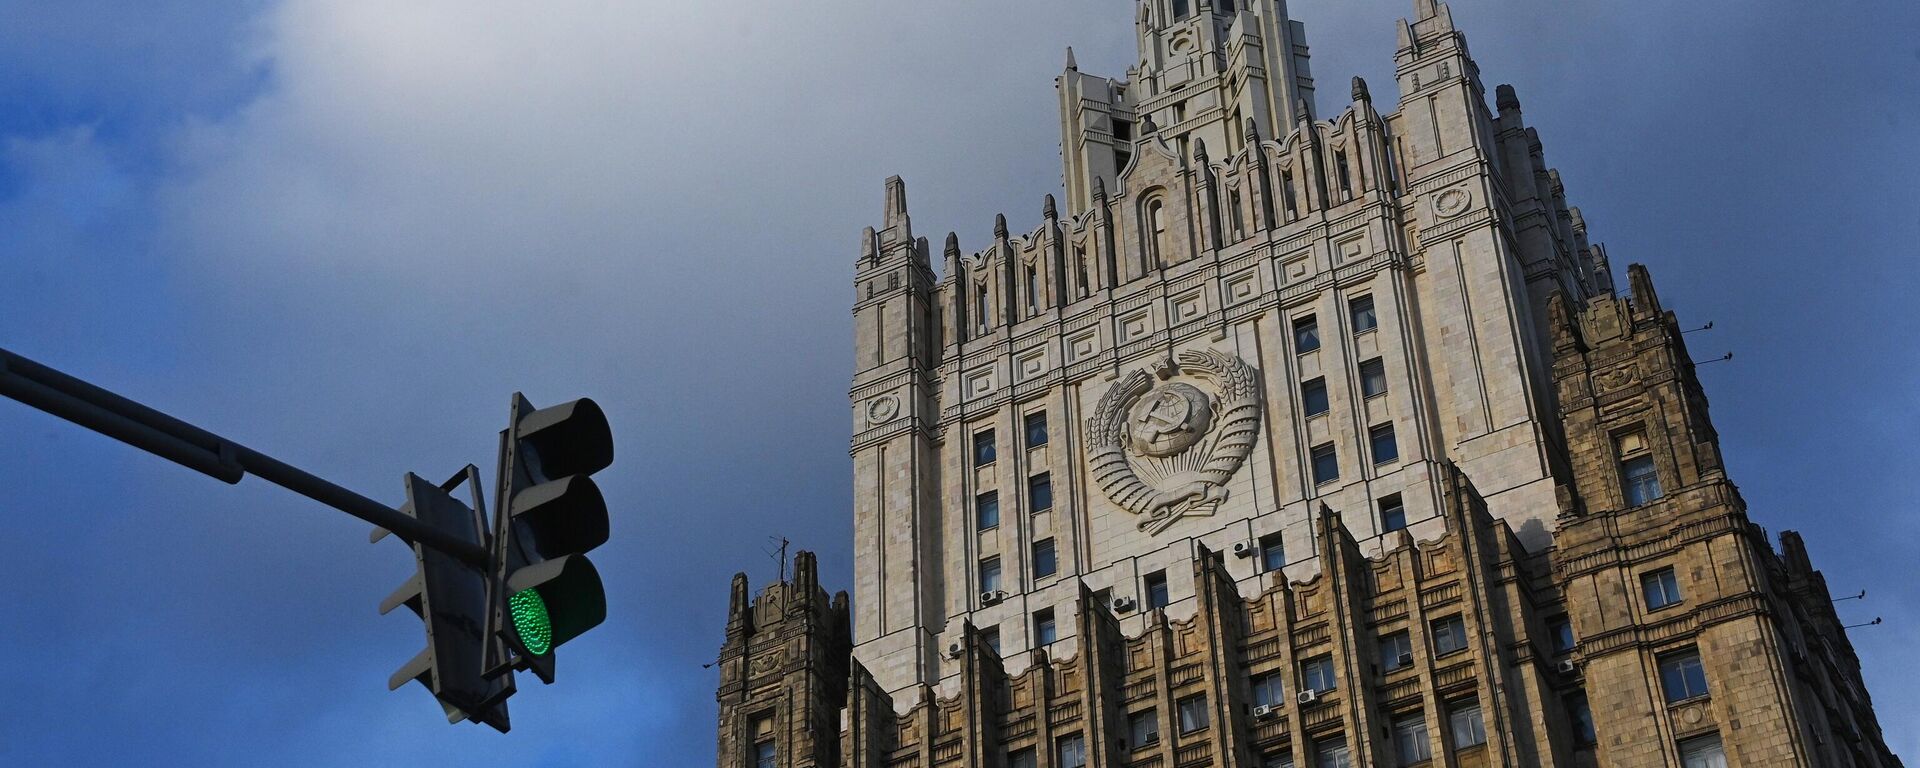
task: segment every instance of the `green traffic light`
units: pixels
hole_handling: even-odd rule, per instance
[[[525,650],[535,656],[546,655],[551,649],[553,628],[545,602],[536,589],[524,589],[509,598],[509,605],[516,630]]]

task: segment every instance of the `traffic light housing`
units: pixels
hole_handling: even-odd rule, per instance
[[[390,690],[401,688],[409,681],[419,681],[439,700],[451,724],[464,719],[487,724],[504,733],[510,728],[505,701],[514,691],[511,673],[489,675],[490,655],[503,655],[497,641],[490,641],[485,626],[491,611],[487,573],[437,549],[411,543],[419,569],[379,606],[383,615],[404,604],[422,619],[428,645],[389,678]],[[463,479],[477,481],[477,472],[472,467],[443,486],[436,486],[410,473],[406,475],[407,502],[401,511],[437,528],[477,544],[485,543],[484,514],[449,495]],[[376,527],[370,540],[377,542],[389,533]],[[476,485],[475,507],[481,507]]]
[[[600,576],[584,553],[608,541],[609,529],[607,504],[590,475],[610,465],[614,454],[609,424],[596,402],[585,398],[539,410],[517,392],[513,399],[509,428],[502,435],[495,529],[495,589],[505,596],[494,600],[491,625],[512,645],[516,668],[531,669],[545,684],[554,682],[554,649],[600,624],[606,617],[606,598]]]

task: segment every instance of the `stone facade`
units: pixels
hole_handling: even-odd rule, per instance
[[[1420,0],[1400,31],[1398,106],[1382,114],[1357,78],[1349,105],[1329,121],[1315,118],[1304,30],[1279,0],[1145,0],[1137,4],[1141,62],[1121,81],[1079,73],[1070,51],[1059,89],[1068,206],[1045,199],[1040,228],[1015,235],[1000,216],[990,245],[969,252],[949,233],[937,275],[928,239],[914,234],[902,181],[887,180],[882,227],[865,231],[855,273],[856,370],[852,390],[856,611],[820,590],[811,557],[753,601],[739,576],[722,656],[720,766],[1008,767],[1349,765],[1895,766],[1822,581],[1791,532],[1776,554],[1725,475],[1706,403],[1672,313],[1662,309],[1644,267],[1629,268],[1629,296],[1615,297],[1611,269],[1505,85],[1489,110],[1477,68],[1444,3]]]

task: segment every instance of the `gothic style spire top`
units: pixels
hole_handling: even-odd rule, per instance
[[[1371,103],[1371,98],[1369,88],[1367,83],[1363,77],[1357,76],[1352,78],[1352,90],[1351,94],[1353,102],[1364,102]]]

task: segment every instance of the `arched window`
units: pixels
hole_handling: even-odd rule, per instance
[[[1146,209],[1147,254],[1149,268],[1163,265],[1166,253],[1166,225],[1164,208],[1162,200],[1155,199],[1149,202]]]
[[[990,322],[989,315],[989,305],[986,282],[980,282],[975,285],[974,301],[975,309],[974,325],[977,335],[984,335]]]

